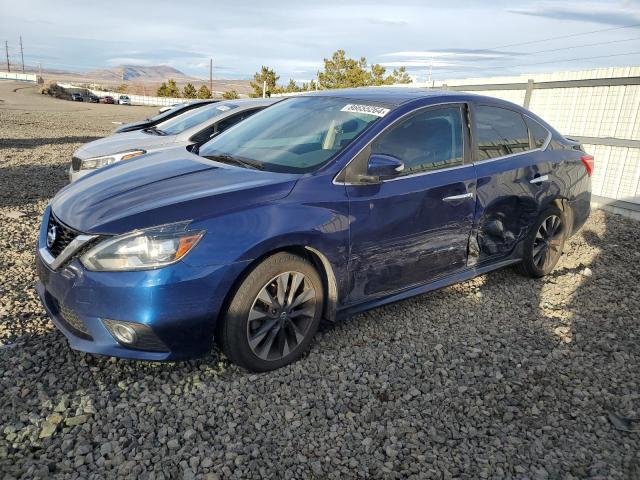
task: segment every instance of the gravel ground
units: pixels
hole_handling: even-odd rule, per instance
[[[141,109],[78,105],[37,96],[28,90],[15,92],[0,83],[0,343],[0,476],[6,478],[483,478],[589,478],[640,479],[640,434],[617,431],[607,418],[610,410],[626,416],[640,416],[640,288],[640,223],[596,211],[580,234],[571,240],[554,274],[538,282],[505,270],[323,327],[307,356],[293,365],[268,374],[252,375],[231,365],[216,349],[202,360],[175,364],[131,362],[73,352],[48,320],[35,295],[34,245],[39,219],[48,199],[66,182],[65,171],[72,151],[85,141],[110,133],[113,121],[147,116]]]

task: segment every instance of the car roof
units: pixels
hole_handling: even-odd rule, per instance
[[[306,93],[302,96],[318,96],[340,98],[370,102],[374,102],[397,106],[407,102],[424,98],[459,96],[459,92],[421,88],[399,87],[363,87],[359,88],[355,88],[324,90]]]
[[[243,111],[258,107],[266,107],[284,99],[282,98],[257,98],[253,99],[244,99],[222,100],[222,101],[201,107],[201,109],[218,109],[226,104],[233,105],[237,105],[237,107],[226,111],[219,115],[201,123],[193,126],[176,135],[178,137],[190,137],[194,133],[199,131],[207,125],[211,125],[242,112]]]
[[[383,104],[390,107],[396,107],[406,103],[422,99],[430,99],[435,102],[439,100],[448,101],[471,101],[504,106],[523,111],[522,107],[507,101],[492,97],[457,91],[453,91],[425,88],[397,87],[362,87],[358,88],[335,89],[304,93],[302,96],[315,97],[325,97],[342,98],[346,100],[368,102]]]

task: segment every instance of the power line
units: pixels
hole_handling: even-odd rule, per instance
[[[557,63],[577,61],[584,60],[592,60],[597,59],[617,57],[631,55],[640,55],[640,51],[634,51],[636,52],[631,52],[598,56],[588,57],[582,57],[565,59],[551,60],[553,61],[537,62],[518,65],[498,66],[493,66],[483,67],[483,70],[492,70],[508,68],[514,68],[530,66],[535,65],[539,65]],[[437,73],[444,73],[447,71],[441,71]],[[451,71],[458,71],[456,70],[448,70]]]
[[[640,40],[640,37],[633,37],[635,38],[624,39],[605,42],[601,42],[565,47],[554,49],[543,50],[530,52],[525,52],[522,54],[531,55],[542,53],[552,52],[571,49],[588,47],[595,46],[609,45],[610,44],[627,42],[636,40]]]
[[[500,45],[492,47],[488,47],[466,50],[464,53],[484,52],[504,48],[528,45],[563,39],[571,38],[598,33],[638,27],[640,27],[640,23],[595,30],[551,37],[524,42]],[[439,71],[436,73],[458,72],[460,69],[448,69]],[[548,51],[557,51],[574,48],[580,48],[576,46],[577,47],[566,47],[559,49],[553,49]],[[539,52],[523,52],[522,55],[542,53],[547,51],[537,51]],[[514,68],[519,66],[500,66],[498,67],[486,67],[489,68]],[[472,59],[471,62],[483,61],[486,59]],[[555,63],[553,62],[543,62],[546,63]]]
[[[633,38],[625,39],[609,41],[605,42],[599,42],[588,44],[584,44],[565,47],[558,48],[554,49],[549,49],[530,52],[523,52],[518,56],[523,56],[534,55],[542,53],[554,52],[594,46],[599,46],[632,41],[636,40],[640,40],[640,37],[635,37]],[[476,62],[485,61],[485,58],[474,58],[466,61],[469,62]],[[439,73],[446,71],[456,71],[454,70],[441,70]],[[510,58],[514,58],[514,56]]]
[[[604,29],[595,30],[584,32],[572,34],[550,37],[542,39],[531,41],[509,44],[493,47],[481,49],[477,49],[476,51],[489,50],[495,50],[495,49],[511,47],[527,45],[545,42],[554,40],[570,38],[592,34],[629,28],[639,27],[640,23]]]

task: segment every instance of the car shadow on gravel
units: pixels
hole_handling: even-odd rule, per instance
[[[520,341],[536,343],[529,357],[507,369],[503,380],[509,384],[510,399],[504,414],[525,436],[529,431],[542,432],[547,460],[541,467],[546,469],[550,478],[561,477],[568,472],[579,478],[640,478],[639,434],[617,431],[608,420],[609,411],[635,418],[640,415],[640,370],[637,320],[640,316],[639,294],[640,274],[635,267],[629,268],[630,256],[636,256],[635,265],[639,259],[640,223],[603,212],[597,212],[605,219],[595,230],[588,226],[569,241],[562,258],[554,271],[543,279],[527,279],[509,269],[487,275],[486,280],[480,289],[483,298],[499,295],[507,286],[520,284],[521,288],[509,287],[509,305],[504,306],[512,315]],[[573,254],[578,247],[591,253],[588,261]],[[555,456],[563,462],[562,467],[551,459]]]
[[[62,164],[24,164],[17,166],[0,167],[0,172],[3,187],[0,191],[0,207],[24,207],[30,210],[38,201],[52,199],[58,191],[69,183],[68,174],[68,163]]]
[[[89,136],[68,136],[64,137],[40,138],[0,138],[0,148],[10,148],[25,149],[34,148],[56,144],[68,144],[77,143],[84,144],[101,138],[103,137]]]

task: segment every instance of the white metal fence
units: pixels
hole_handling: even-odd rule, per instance
[[[118,97],[122,95],[128,96],[132,105],[165,106],[169,106],[175,104],[184,102],[189,100],[184,98],[164,97],[137,95],[108,91],[96,90],[67,83],[58,83],[58,85],[71,93],[75,93],[90,92],[101,99],[107,96],[111,96],[117,101]]]
[[[4,79],[18,81],[30,82],[37,83],[37,74],[10,72],[0,71],[0,79]]]
[[[596,159],[596,166],[593,178],[593,195],[640,205],[640,67],[624,67],[583,71],[509,77],[477,78],[458,80],[448,80],[411,86],[431,87],[476,93],[500,98],[526,107],[543,118],[566,136],[579,140]]]
[[[184,102],[189,100],[184,98],[162,97],[135,95],[126,93],[108,92],[90,89],[91,93],[101,98],[107,96],[111,96],[117,100],[120,95],[125,95],[129,97],[132,105],[165,106],[169,106],[175,104]]]

